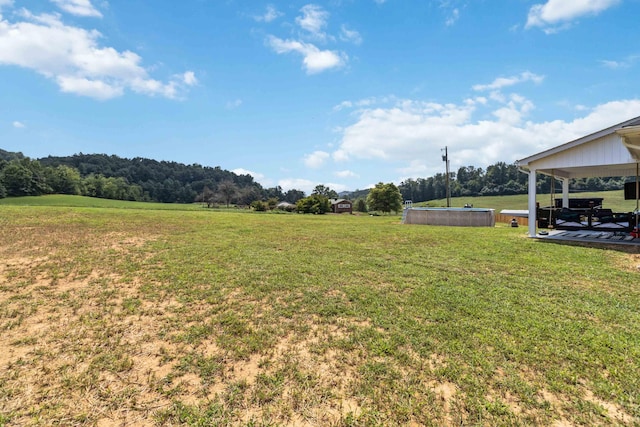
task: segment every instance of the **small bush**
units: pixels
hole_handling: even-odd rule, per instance
[[[268,209],[268,205],[265,203],[259,200],[258,200],[251,203],[251,208],[255,210],[255,211],[262,212],[266,211]]]

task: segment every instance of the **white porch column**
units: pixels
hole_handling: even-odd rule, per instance
[[[535,237],[537,228],[536,225],[537,220],[536,216],[537,212],[536,201],[536,170],[531,168],[529,172],[528,193],[528,229],[530,237]]]
[[[567,178],[562,178],[562,206],[568,208],[569,206],[569,179]]]

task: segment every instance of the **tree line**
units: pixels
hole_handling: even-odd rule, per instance
[[[516,165],[499,162],[484,169],[471,166],[460,167],[457,172],[450,173],[450,189],[452,197],[479,196],[489,196],[523,194],[528,193],[528,175],[519,171]],[[446,198],[446,174],[439,173],[434,176],[428,178],[406,179],[398,187],[404,200],[412,200],[418,202]],[[570,180],[570,187],[572,192],[589,191],[602,191],[623,189],[626,177],[613,177],[603,178],[595,177],[591,178]],[[539,174],[537,178],[537,192],[542,194],[550,192],[553,179],[548,176]],[[561,184],[560,180],[555,180],[554,192],[561,192]]]
[[[171,203],[186,203],[201,202],[210,207],[220,205],[232,205],[248,206],[258,201],[264,204],[259,208],[272,209],[279,201],[294,204],[307,197],[304,191],[296,189],[285,191],[280,187],[264,188],[249,175],[241,175],[216,167],[208,167],[197,164],[187,165],[175,162],[159,161],[143,158],[128,159],[106,154],[80,154],[64,157],[49,157],[33,160],[19,153],[8,152],[0,149],[0,197],[51,194],[72,194],[111,199]],[[517,165],[499,162],[484,169],[471,166],[460,167],[457,171],[450,174],[451,197],[526,194],[528,186],[528,176],[518,170]],[[419,202],[446,198],[446,178],[445,174],[440,173],[428,178],[406,179],[397,186],[403,200]],[[626,177],[602,178],[572,179],[570,185],[573,192],[614,190],[623,188]],[[367,197],[371,190],[365,189],[339,195],[355,201],[354,205],[358,211],[375,210],[368,203]],[[304,212],[325,211],[325,203],[318,204],[318,200],[305,200],[299,207]],[[548,176],[538,175],[537,190],[540,194],[550,192],[552,179]],[[336,199],[339,194],[319,184],[310,195]],[[560,182],[556,181],[555,191],[561,192]]]

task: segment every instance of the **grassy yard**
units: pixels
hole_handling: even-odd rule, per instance
[[[9,206],[47,206],[70,207],[112,208],[129,209],[160,210],[203,210],[202,204],[182,204],[121,201],[98,198],[69,195],[46,195],[44,196],[37,196],[15,197],[0,199],[0,206],[4,205]]]
[[[508,425],[640,425],[640,257],[615,251],[549,244],[526,238],[524,228],[467,228],[400,225],[398,216],[275,215],[193,210],[140,209],[135,207],[0,206],[0,426],[71,425],[375,426]]]

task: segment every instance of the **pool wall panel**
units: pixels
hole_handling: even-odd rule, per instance
[[[481,227],[495,227],[495,215],[493,209],[418,209],[412,208],[407,210],[404,222],[406,224],[416,224],[433,225],[454,226]]]

